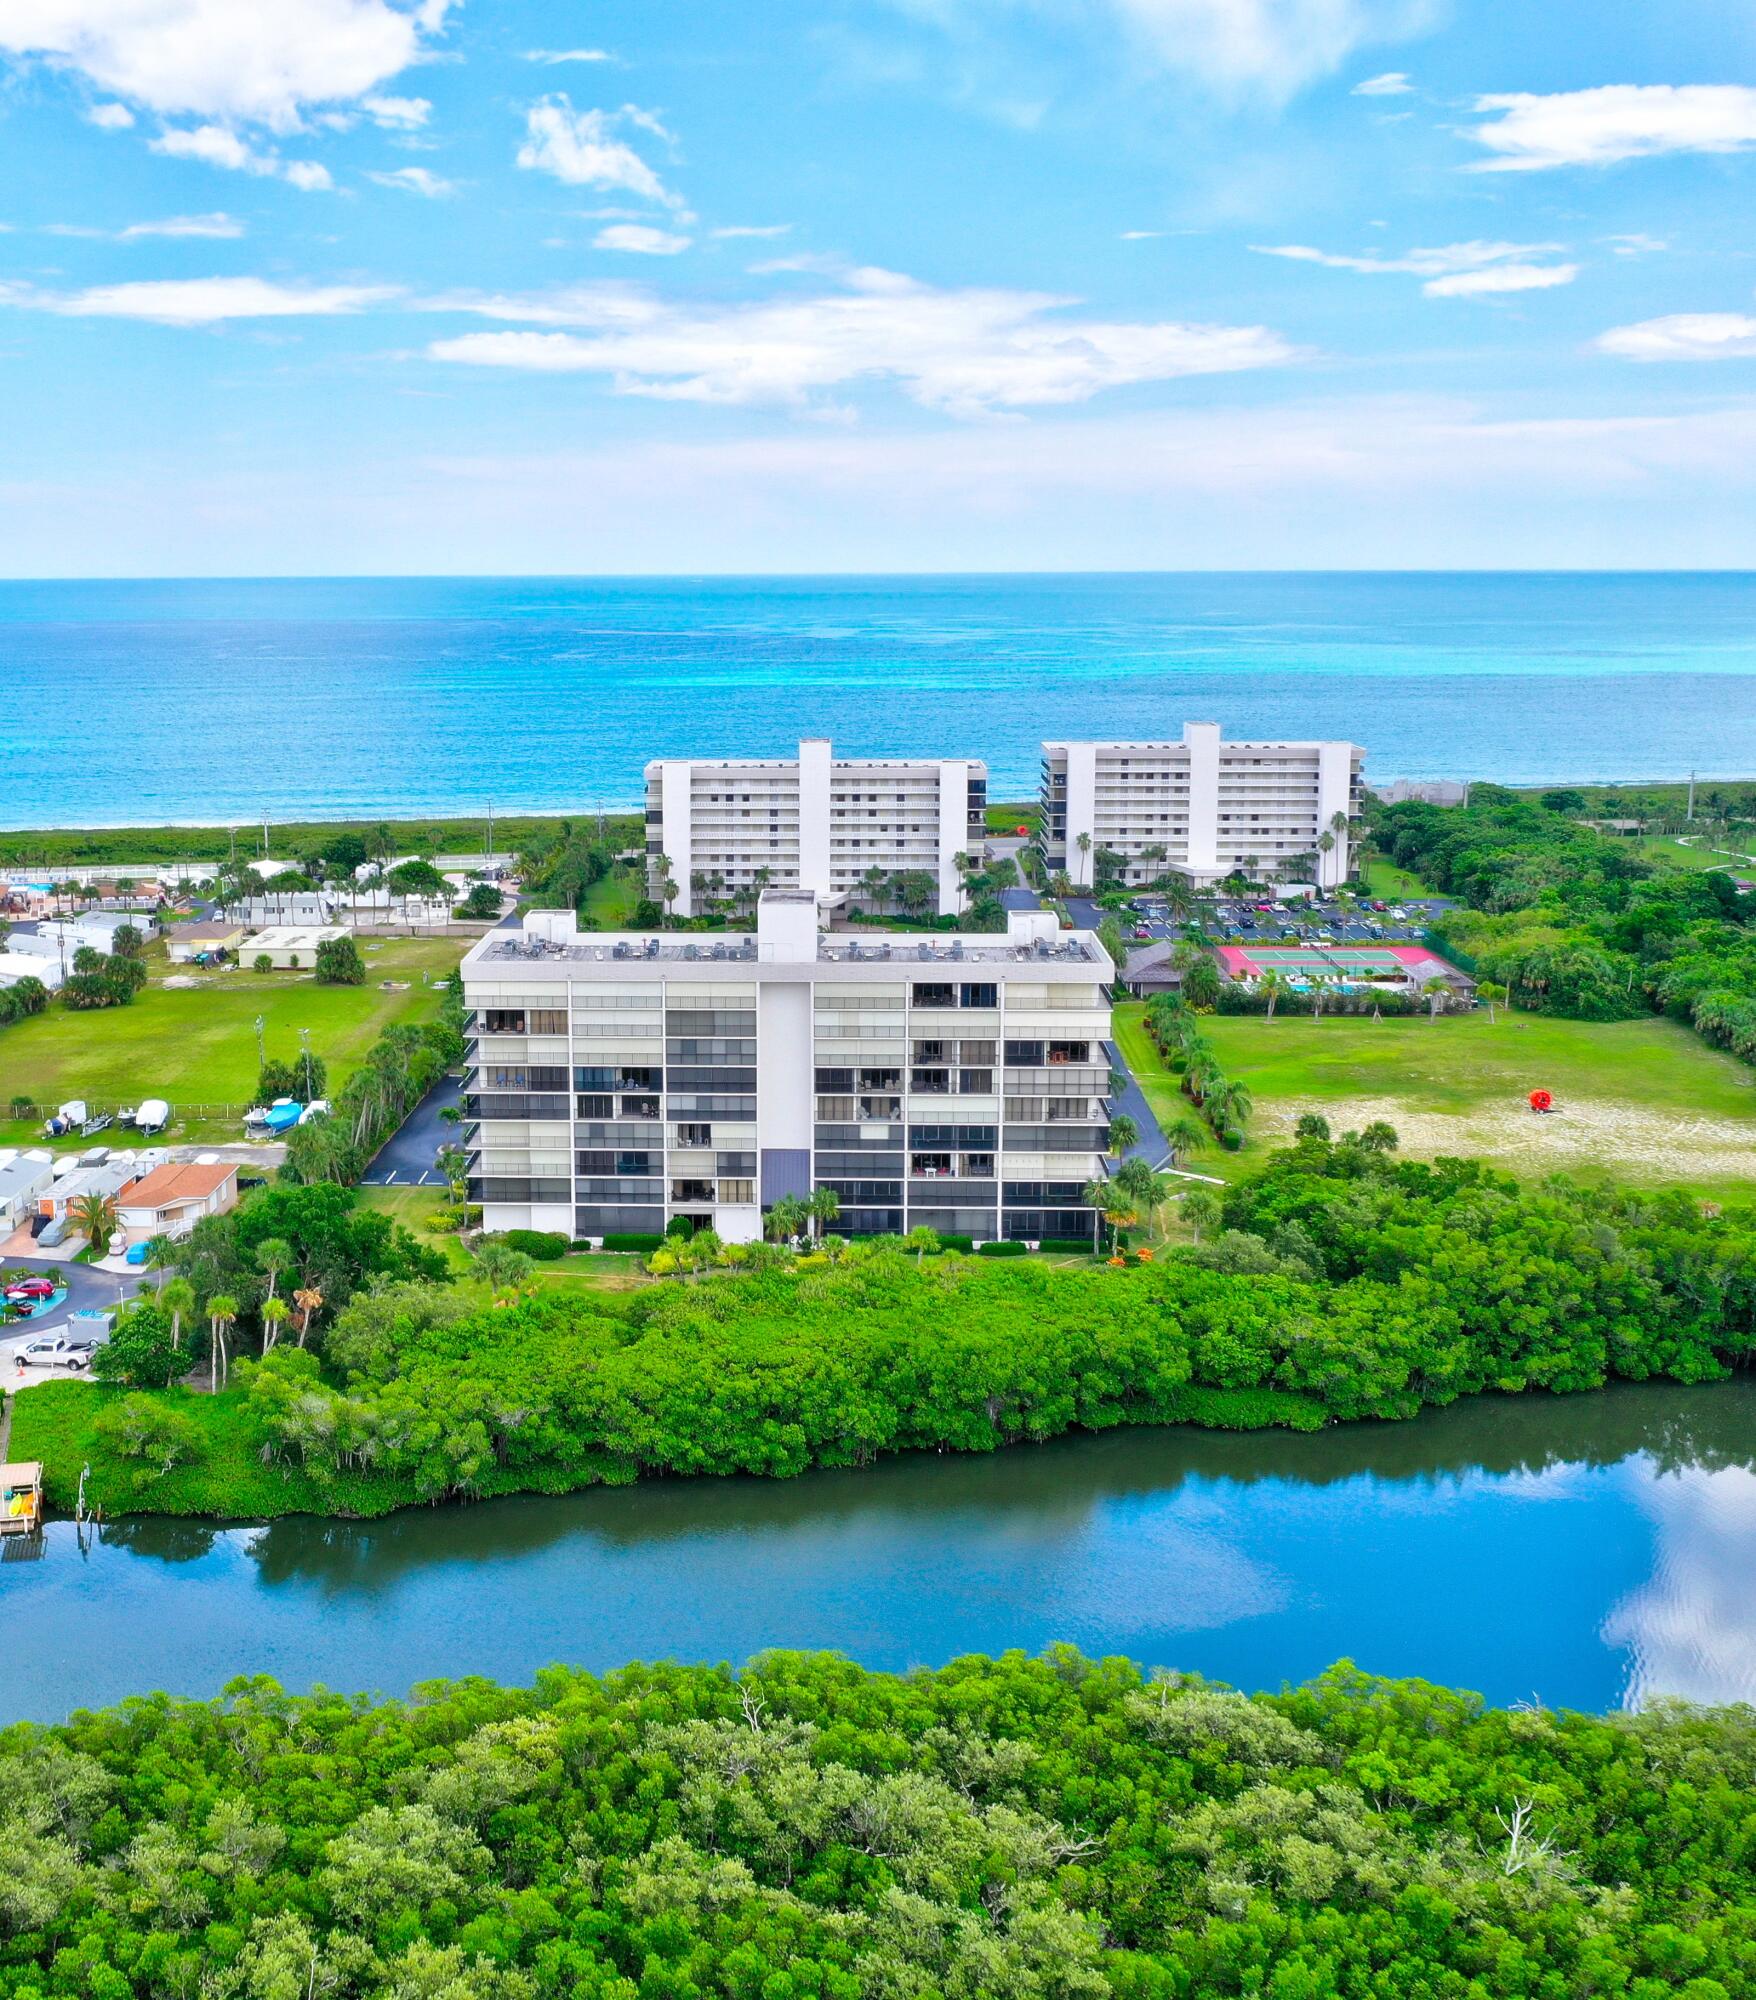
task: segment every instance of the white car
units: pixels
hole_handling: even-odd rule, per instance
[[[15,1360],[18,1366],[65,1367],[76,1372],[89,1368],[95,1343],[63,1334],[42,1336],[23,1345],[16,1351]]]

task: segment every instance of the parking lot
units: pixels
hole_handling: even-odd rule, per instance
[[[1106,915],[1115,914],[1132,944],[1192,936],[1211,943],[1235,937],[1262,942],[1404,943],[1420,941],[1436,915],[1450,906],[1449,899],[1430,898],[1385,904],[1381,910],[1366,900],[1345,905],[1332,900],[1265,907],[1261,901],[1220,900],[1200,919],[1181,922],[1172,919],[1162,899],[1141,891],[1124,910],[1109,913],[1089,898],[1070,898],[1067,905],[1076,925],[1093,929]]]
[[[53,1363],[20,1365],[20,1351],[39,1339],[65,1338],[78,1341],[107,1338],[106,1323],[82,1315],[108,1313],[139,1288],[139,1277],[127,1277],[79,1264],[58,1264],[42,1259],[6,1258],[3,1265],[8,1279],[30,1272],[66,1287],[66,1297],[50,1312],[0,1325],[0,1383],[9,1393],[45,1380],[83,1377],[86,1370]]]

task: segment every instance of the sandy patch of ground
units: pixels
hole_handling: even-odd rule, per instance
[[[1541,1116],[1520,1105],[1486,1105],[1463,1114],[1415,1111],[1393,1096],[1294,1101],[1263,1109],[1258,1130],[1289,1137],[1298,1117],[1310,1111],[1325,1117],[1336,1134],[1382,1118],[1398,1131],[1403,1152],[1423,1157],[1446,1155],[1487,1157],[1520,1173],[1596,1169],[1613,1174],[1671,1180],[1756,1178],[1756,1121],[1662,1113],[1636,1103],[1609,1101],[1569,1103],[1560,1111]]]

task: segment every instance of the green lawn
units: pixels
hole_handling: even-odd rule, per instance
[[[1395,1126],[1409,1155],[1475,1155],[1522,1176],[1561,1170],[1583,1177],[1604,1174],[1634,1185],[1678,1185],[1756,1200],[1756,1072],[1673,1023],[1657,1019],[1597,1025],[1502,1011],[1493,1023],[1484,1010],[1466,1017],[1401,1019],[1210,1017],[1203,1026],[1225,1071],[1247,1083],[1256,1100],[1248,1144],[1241,1154],[1204,1153],[1188,1164],[1232,1178],[1286,1140],[1301,1111],[1320,1111],[1338,1131],[1384,1117]],[[1176,1080],[1161,1067],[1144,1030],[1142,1006],[1117,1009],[1118,1042],[1160,1117],[1187,1108]],[[1553,1092],[1558,1110],[1547,1117],[1529,1111],[1528,1093],[1539,1086]]]
[[[1369,897],[1391,900],[1399,900],[1410,897],[1429,897],[1440,894],[1409,871],[1379,857],[1368,859],[1364,872],[1364,893]]]
[[[1648,859],[1695,871],[1714,869],[1748,870],[1751,865],[1751,856],[1735,851],[1728,852],[1709,845],[1705,837],[1685,841],[1676,837],[1655,835],[1642,837],[1635,843],[1640,853]]]
[[[626,929],[632,927],[636,904],[645,895],[645,883],[636,870],[618,865],[587,891],[583,914],[597,928],[605,930]]]
[[[440,1002],[431,980],[454,970],[465,945],[461,939],[363,939],[360,946],[369,972],[365,986],[319,986],[309,974],[236,971],[208,975],[167,964],[160,947],[151,954],[149,984],[131,1007],[73,1014],[53,1003],[43,1016],[0,1030],[0,1105],[25,1092],[41,1107],[78,1097],[107,1108],[163,1096],[184,1122],[178,1138],[237,1137],[237,1116],[227,1117],[220,1107],[246,1108],[253,1101],[259,1064],[256,1019],[261,1016],[267,1054],[289,1060],[298,1057],[300,1029],[310,1029],[312,1049],[327,1061],[332,1093],[384,1028],[395,1021],[431,1019]],[[33,1128],[0,1122],[0,1143],[15,1142]],[[202,983],[174,988],[166,977],[197,977]],[[385,981],[406,982],[401,991],[385,991]]]
[[[360,1206],[387,1214],[445,1257],[454,1271],[465,1274],[472,1269],[472,1260],[455,1232],[435,1229],[432,1225],[445,1200],[445,1189],[431,1186],[367,1186],[359,1189]]]

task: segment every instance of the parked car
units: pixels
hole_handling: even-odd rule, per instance
[[[56,1288],[52,1278],[38,1274],[32,1274],[13,1281],[5,1287],[5,1296],[15,1299],[36,1299],[52,1297]]]
[[[19,1366],[63,1366],[76,1372],[89,1367],[95,1347],[95,1342],[63,1334],[41,1336],[22,1345],[17,1351],[15,1358]]]
[[[64,1215],[49,1220],[36,1239],[42,1248],[52,1248],[60,1246],[67,1239],[72,1226],[70,1218]]]
[[[1371,902],[1370,906],[1373,911],[1381,913],[1386,911],[1389,907],[1385,901],[1381,899],[1376,899]]]

